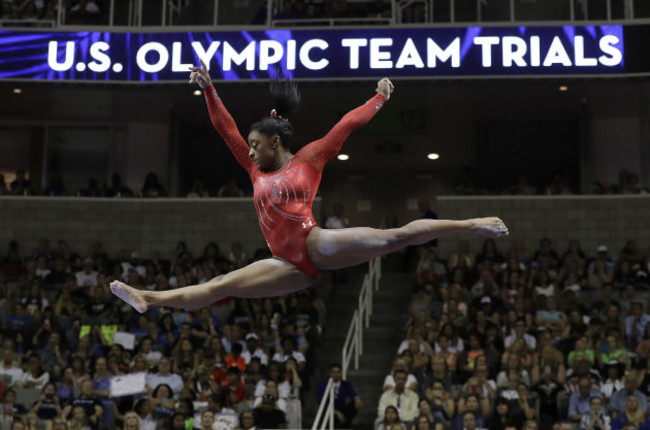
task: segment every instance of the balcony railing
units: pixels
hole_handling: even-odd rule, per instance
[[[650,0],[560,0],[551,2],[544,0],[386,0],[382,2],[373,0],[345,0],[346,10],[325,8],[333,3],[316,0],[296,11],[294,4],[307,4],[302,0],[267,0],[263,5],[247,0],[228,2],[216,0],[206,0],[202,2],[191,2],[187,0],[162,0],[157,1],[132,0],[108,0],[104,2],[105,9],[98,14],[71,10],[72,0],[57,0],[56,19],[39,20],[27,19],[0,19],[0,27],[83,27],[87,26],[141,28],[160,31],[168,27],[197,27],[208,28],[257,24],[263,27],[318,27],[417,24],[442,25],[456,24],[544,22],[580,24],[593,22],[650,20]],[[333,4],[343,4],[334,0]]]

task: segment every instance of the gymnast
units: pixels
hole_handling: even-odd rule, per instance
[[[399,228],[385,229],[364,228],[322,229],[316,223],[311,210],[325,164],[336,156],[346,138],[356,129],[366,124],[389,99],[395,87],[388,78],[379,79],[374,97],[345,115],[324,137],[305,146],[294,154],[290,150],[295,131],[287,116],[299,106],[300,97],[295,83],[274,81],[270,84],[275,106],[270,115],[252,125],[246,141],[239,133],[236,124],[226,109],[213,86],[205,63],[201,60],[201,67],[191,67],[190,83],[197,83],[204,92],[211,121],[239,163],[249,173],[254,189],[254,203],[262,231],[273,257],[256,262],[203,283],[166,291],[150,291],[138,290],[118,281],[110,284],[112,293],[142,313],[152,306],[163,306],[193,310],[207,306],[226,297],[259,298],[286,294],[308,288],[323,270],[339,269],[366,262],[376,257],[413,245],[418,245],[447,234],[459,232],[472,232],[493,237],[507,236],[508,231],[504,223],[496,217],[461,220],[419,219]]]

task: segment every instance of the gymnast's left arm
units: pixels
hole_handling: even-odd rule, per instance
[[[353,131],[369,122],[372,117],[377,113],[389,98],[394,89],[392,82],[388,78],[384,78],[378,81],[376,90],[377,94],[372,98],[362,105],[349,112],[328,132],[326,136],[304,147],[300,152],[305,152],[310,159],[314,161],[318,160],[324,164],[334,158],[340,150],[345,140]]]

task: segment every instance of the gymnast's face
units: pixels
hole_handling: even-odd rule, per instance
[[[277,150],[281,147],[280,138],[276,135],[272,137],[254,130],[248,134],[248,143],[250,147],[249,155],[259,169],[263,171],[269,169],[277,154]]]

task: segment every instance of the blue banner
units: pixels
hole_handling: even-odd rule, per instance
[[[278,75],[298,79],[373,78],[382,76],[419,78],[554,75],[612,75],[636,72],[626,69],[624,27],[619,25],[596,26],[435,28],[290,30],[161,33],[59,32],[0,31],[0,79],[29,79],[63,81],[145,82],[182,81],[189,79],[188,66],[198,64],[198,58],[204,59],[214,80],[248,80],[265,79]]]

